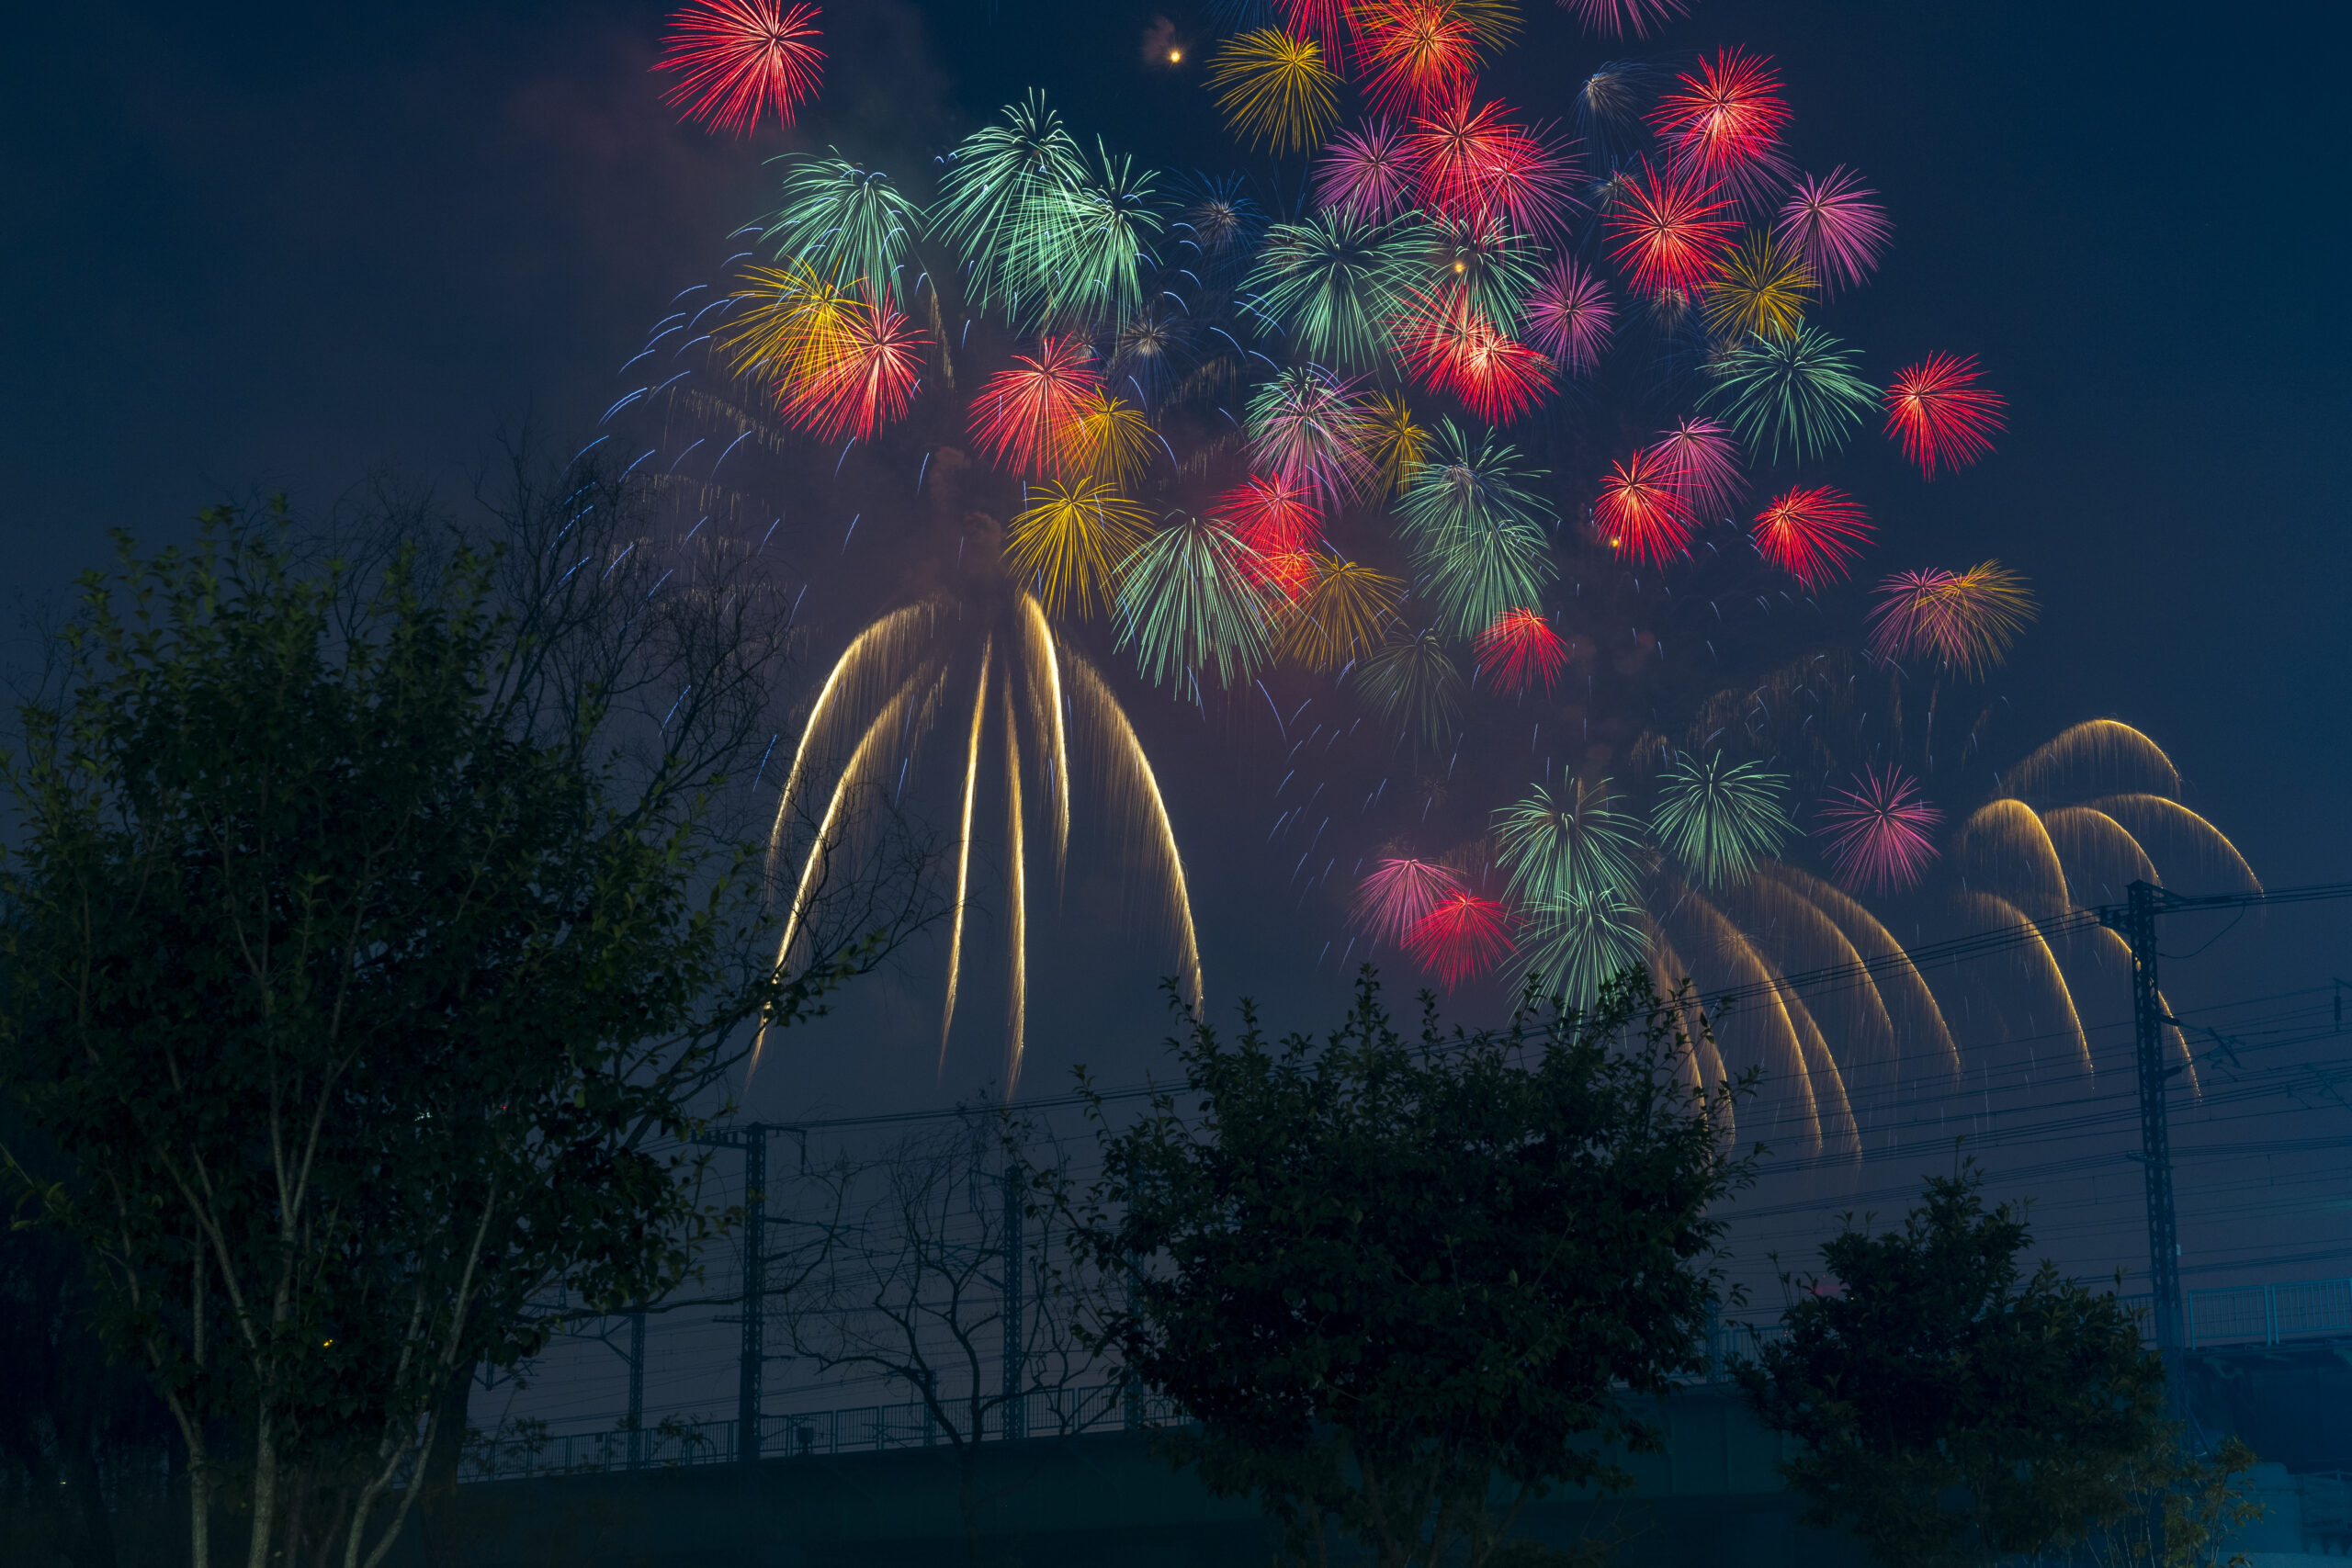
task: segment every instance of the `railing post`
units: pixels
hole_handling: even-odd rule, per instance
[[[2266,1345],[2274,1346],[2279,1343],[2276,1302],[2276,1285],[2266,1284],[2263,1288],[2266,1323]]]

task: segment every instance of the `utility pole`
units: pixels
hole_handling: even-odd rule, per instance
[[[764,1256],[766,1160],[768,1124],[753,1122],[737,1128],[709,1134],[694,1141],[704,1145],[741,1148],[745,1161],[744,1230],[741,1300],[741,1304],[736,1453],[740,1464],[755,1465],[760,1456],[760,1424],[763,1402],[764,1336]]]
[[[2137,879],[2128,886],[2126,905],[2100,908],[2100,921],[2124,937],[2132,957],[2136,1056],[2153,1314],[2158,1349],[2168,1354],[2179,1350],[2184,1343],[2178,1233],[2169,1140],[2167,1092],[2170,1078],[2181,1069],[2165,1065],[2161,1033],[2167,1018],[2160,993],[2155,917],[2176,899],[2163,889]]]
[[[643,1423],[646,1314],[641,1308],[629,1314],[629,1347],[628,1360],[629,1373],[628,1423],[629,1431],[628,1449],[628,1465],[631,1470],[641,1469],[645,1461]]]
[[[1023,1389],[1025,1370],[1024,1279],[1025,1251],[1023,1231],[1024,1205],[1018,1162],[1008,1152],[1002,1175],[1002,1250],[1003,1337],[1002,1358],[1002,1436],[1009,1440],[1026,1437]]]

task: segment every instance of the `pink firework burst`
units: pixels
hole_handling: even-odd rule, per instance
[[[678,73],[680,78],[664,95],[664,101],[682,109],[684,117],[713,128],[748,135],[767,117],[790,127],[798,106],[818,91],[824,54],[817,45],[819,7],[812,4],[782,5],[782,0],[694,0],[673,17],[656,69]]]
[[[1569,645],[1539,611],[1524,608],[1507,610],[1478,636],[1475,646],[1479,669],[1498,690],[1517,694],[1539,683],[1548,694],[1569,659]]]
[[[1083,401],[1099,389],[1099,375],[1091,348],[1081,338],[1043,337],[1035,357],[1015,355],[1011,368],[989,378],[973,399],[970,421],[975,446],[993,462],[1024,474],[1059,472],[1071,456]]]
[[[1305,493],[1277,479],[1252,475],[1240,486],[1223,493],[1215,513],[1228,524],[1232,532],[1253,550],[1270,558],[1309,550],[1320,533],[1317,511]]]
[[[1891,235],[1891,224],[1872,197],[1877,194],[1860,185],[1859,177],[1841,165],[1826,177],[1801,177],[1781,212],[1776,228],[1781,238],[1799,254],[1825,294],[1859,284],[1875,268]]]
[[[1612,39],[1623,38],[1629,32],[1636,38],[1646,38],[1650,28],[1688,13],[1688,0],[1558,0],[1559,6],[1576,16],[1588,30]]]
[[[1510,914],[1499,901],[1459,890],[1444,897],[1406,933],[1405,945],[1418,962],[1436,975],[1441,984],[1451,989],[1490,971],[1512,952]]]
[[[1833,488],[1826,486],[1794,487],[1773,501],[1754,521],[1751,533],[1760,553],[1776,566],[1795,577],[1810,592],[1848,576],[1860,547],[1870,539],[1871,526],[1863,506]]]
[[[1464,891],[1460,874],[1442,865],[1408,857],[1380,860],[1359,883],[1353,900],[1353,920],[1375,941],[1402,945],[1410,931],[1447,897]]]
[[[1916,885],[1938,854],[1930,834],[1943,815],[1922,798],[1917,782],[1891,763],[1883,772],[1869,768],[1847,788],[1831,791],[1820,812],[1822,823],[1815,830],[1840,882],[1860,892],[1897,892]]]
[[[1738,224],[1731,214],[1731,205],[1692,168],[1658,173],[1645,165],[1622,181],[1607,227],[1612,244],[1612,257],[1628,272],[1634,289],[1650,294],[1693,290],[1713,277],[1733,245]]]
[[[1992,451],[1991,435],[2004,429],[2005,399],[1979,384],[1975,357],[1938,354],[1902,371],[1883,393],[1889,436],[1900,439],[1905,456],[1932,479],[1939,463],[1949,468],[1968,465]]]
[[[1314,175],[1316,201],[1363,222],[1382,221],[1396,215],[1408,205],[1418,175],[1401,130],[1385,120],[1371,120],[1360,128],[1336,133],[1317,161]]]
[[[1571,376],[1591,370],[1610,341],[1616,313],[1604,287],[1571,255],[1556,262],[1523,305],[1524,332],[1529,341]]]
[[[1734,46],[1702,61],[1697,74],[1684,73],[1678,78],[1678,90],[1662,94],[1649,118],[1679,166],[1690,168],[1709,183],[1728,182],[1744,167],[1770,164],[1782,169],[1776,148],[1792,114],[1768,58],[1752,56]]]
[[[1736,503],[1744,488],[1736,440],[1724,426],[1703,418],[1687,417],[1665,434],[1650,450],[1670,474],[1672,485],[1694,521],[1724,515]]]
[[[1654,451],[1642,451],[1611,466],[1602,480],[1601,493],[1594,504],[1594,518],[1605,543],[1619,555],[1659,566],[1686,553],[1692,525],[1671,471]]]

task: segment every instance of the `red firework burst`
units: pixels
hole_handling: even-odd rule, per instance
[[[1416,174],[1418,196],[1424,207],[1451,220],[1472,223],[1501,216],[1525,232],[1555,237],[1564,229],[1576,187],[1577,167],[1574,157],[1539,134],[1510,121],[1499,103],[1472,106],[1465,97],[1412,119],[1402,150]]]
[[[1777,225],[1780,237],[1798,253],[1826,294],[1840,287],[1858,286],[1876,265],[1891,234],[1891,224],[1871,197],[1877,193],[1861,186],[1858,177],[1841,165],[1824,177],[1803,176],[1781,209]]]
[[[1601,284],[1572,257],[1563,257],[1530,295],[1523,308],[1526,337],[1570,375],[1589,371],[1610,341],[1615,312]]]
[[[1939,462],[1948,468],[1969,465],[1993,450],[1990,435],[2004,429],[2005,399],[1979,384],[1975,357],[1938,354],[1901,372],[1883,394],[1888,434],[1900,440],[1905,457],[1931,479]]]
[[[1623,180],[1608,224],[1614,260],[1630,273],[1633,288],[1650,294],[1695,289],[1712,277],[1731,248],[1738,227],[1727,201],[1694,170],[1657,172],[1646,166]]]
[[[1621,556],[1661,566],[1674,557],[1686,554],[1692,522],[1668,467],[1654,451],[1642,451],[1612,466],[1602,480],[1602,492],[1594,504],[1594,517],[1605,542]]]
[[[1575,15],[1589,30],[1611,38],[1623,38],[1629,30],[1635,38],[1645,38],[1650,27],[1688,13],[1688,0],[1559,0],[1560,6]]]
[[[1349,41],[1358,34],[1360,25],[1355,0],[1275,0],[1274,10],[1292,37],[1311,39],[1322,47],[1326,60],[1335,67],[1345,59]]]
[[[1425,385],[1453,394],[1489,424],[1507,424],[1537,404],[1551,389],[1552,360],[1528,345],[1501,333],[1476,309],[1464,291],[1450,289],[1434,296],[1422,296],[1398,330],[1399,352],[1410,369]]]
[[[1896,892],[1916,885],[1938,853],[1929,832],[1941,819],[1941,813],[1923,799],[1917,781],[1891,764],[1883,772],[1868,770],[1853,781],[1853,787],[1832,791],[1821,810],[1822,825],[1815,829],[1839,881],[1860,891]]]
[[[1439,104],[1468,97],[1479,62],[1478,41],[1471,23],[1445,0],[1376,0],[1364,10],[1358,58],[1363,90],[1376,113],[1422,112]]]
[[[1671,482],[1694,520],[1723,515],[1736,502],[1745,485],[1738,463],[1739,449],[1734,435],[1719,423],[1688,416],[1673,429],[1664,434],[1651,450],[1671,474]]]
[[[1479,670],[1498,690],[1515,694],[1539,682],[1548,694],[1569,658],[1569,645],[1540,613],[1532,609],[1507,610],[1478,636],[1475,645]]]
[[[1825,583],[1846,579],[1861,546],[1871,536],[1869,520],[1861,505],[1832,487],[1794,487],[1773,501],[1755,520],[1751,532],[1758,550],[1774,565],[1791,573],[1809,591],[1816,591]]]
[[[1359,130],[1344,130],[1334,136],[1317,163],[1314,178],[1317,203],[1339,209],[1360,221],[1385,220],[1406,206],[1416,180],[1412,162],[1400,130],[1386,121],[1372,120]]]
[[[1702,60],[1698,73],[1679,76],[1679,90],[1662,94],[1649,119],[1672,152],[1676,164],[1692,169],[1710,183],[1727,180],[1738,167],[1771,155],[1792,114],[1768,58],[1753,57],[1736,46]]]
[[[1082,400],[1099,389],[1099,375],[1089,346],[1082,339],[1043,337],[1035,358],[1014,355],[1013,367],[989,378],[972,400],[971,423],[975,446],[993,461],[1027,475],[1060,471],[1070,456]]]
[[[1374,940],[1401,944],[1411,929],[1435,908],[1441,899],[1463,890],[1462,879],[1454,871],[1441,864],[1408,858],[1380,860],[1358,885],[1353,902],[1353,918]]]
[[[1442,898],[1433,909],[1412,926],[1406,935],[1405,946],[1423,967],[1435,973],[1441,984],[1452,989],[1491,970],[1512,952],[1511,916],[1499,901],[1459,890]]]
[[[1316,509],[1304,493],[1273,479],[1252,476],[1242,485],[1221,495],[1216,514],[1227,522],[1233,533],[1252,549],[1269,558],[1307,551],[1317,539],[1319,518]]]
[[[783,409],[788,420],[829,441],[851,433],[860,439],[871,439],[886,425],[902,417],[917,392],[929,340],[899,310],[854,303],[844,306],[840,322],[827,334],[823,361],[788,390]]]
[[[817,45],[819,7],[813,4],[783,5],[782,0],[694,0],[673,17],[657,70],[680,73],[680,79],[664,94],[664,102],[682,107],[684,117],[712,128],[746,135],[771,114],[785,127],[793,124],[797,106],[817,92],[824,54]]]

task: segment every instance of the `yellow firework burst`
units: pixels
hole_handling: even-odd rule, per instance
[[[1271,27],[1242,33],[1223,43],[1207,76],[1235,134],[1254,146],[1262,140],[1276,156],[1317,146],[1337,124],[1339,76],[1327,65],[1321,47],[1312,39],[1296,38]]]
[[[1400,495],[1420,468],[1428,438],[1427,429],[1418,424],[1404,400],[1375,393],[1363,406],[1367,434],[1366,448],[1378,467],[1380,482],[1385,493]]]
[[[822,369],[839,352],[844,326],[859,302],[841,293],[811,267],[797,264],[786,268],[752,267],[745,269],[736,299],[743,302],[716,345],[729,357],[737,373],[795,385]]]
[[[1098,391],[1081,400],[1068,449],[1068,472],[1090,484],[1131,493],[1145,477],[1158,438],[1146,416],[1132,404]]]
[[[1091,479],[1067,487],[1050,483],[1029,492],[1030,505],[1014,518],[1006,535],[1006,560],[1016,574],[1030,583],[1047,615],[1090,616],[1108,610],[1117,592],[1117,567],[1150,535],[1149,514],[1109,487]]]
[[[1745,342],[1749,336],[1787,337],[1799,328],[1815,292],[1815,278],[1797,254],[1784,249],[1769,231],[1752,230],[1728,261],[1721,277],[1707,288],[1704,307],[1708,326],[1716,335],[1735,343]]]
[[[1280,649],[1282,655],[1320,670],[1334,670],[1357,660],[1383,642],[1396,618],[1407,587],[1403,581],[1326,551],[1314,557],[1314,579],[1291,613]]]

